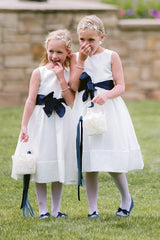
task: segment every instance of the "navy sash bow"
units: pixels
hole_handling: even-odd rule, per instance
[[[55,92],[53,92],[49,93],[49,94],[45,96],[45,95],[38,94],[37,97],[36,101],[36,105],[45,105],[43,109],[47,116],[50,117],[52,114],[53,110],[57,113],[59,117],[63,117],[65,113],[65,108],[63,104],[62,103],[62,102],[66,103],[65,102],[64,98],[60,98],[58,99],[53,97],[54,93]]]
[[[79,79],[80,81],[80,85],[78,90],[79,92],[83,90],[85,90],[82,97],[83,102],[87,100],[90,95],[91,101],[94,97],[94,94],[97,89],[95,88],[96,86],[102,88],[106,89],[107,90],[111,90],[114,86],[113,80],[108,80],[96,83],[93,83],[91,77],[85,72],[83,72],[80,77]]]

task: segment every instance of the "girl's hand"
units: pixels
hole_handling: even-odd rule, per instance
[[[27,142],[29,138],[27,128],[26,127],[22,127],[20,135],[20,141],[25,142]]]
[[[89,55],[91,51],[91,48],[89,44],[87,43],[83,43],[80,48],[79,51],[79,60],[80,62],[84,62]]]
[[[96,103],[100,105],[102,105],[106,102],[108,98],[107,99],[107,94],[106,93],[102,93],[97,95],[92,99],[92,102]]]
[[[58,79],[59,80],[63,78],[64,78],[64,68],[60,62],[58,62],[54,65],[53,70],[55,73]]]

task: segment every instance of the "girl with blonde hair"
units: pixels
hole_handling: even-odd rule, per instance
[[[74,100],[74,94],[68,85],[69,77],[69,70],[71,50],[71,42],[70,33],[66,30],[58,30],[52,32],[46,37],[45,44],[45,54],[40,66],[33,71],[30,81],[29,94],[25,104],[21,127],[21,130],[15,154],[27,153],[28,150],[35,155],[37,160],[37,169],[35,174],[31,176],[31,180],[35,182],[36,191],[39,208],[39,219],[49,218],[50,214],[47,205],[47,183],[51,183],[51,192],[52,202],[51,217],[66,218],[67,214],[60,212],[60,206],[63,184],[77,184],[77,166],[75,156],[74,141],[71,129],[73,120],[70,105],[72,105]],[[14,169],[12,169],[12,177],[15,179],[22,179],[22,176],[16,175]]]
[[[92,108],[99,111],[102,108],[105,115],[105,119],[107,130],[105,133],[96,135],[88,136],[84,126],[83,144],[82,171],[86,173],[86,188],[89,206],[88,218],[98,218],[97,198],[98,192],[98,172],[109,172],[113,179],[121,195],[121,201],[120,206],[116,212],[116,217],[127,217],[129,216],[134,205],[134,203],[128,188],[128,184],[126,176],[126,172],[136,169],[143,169],[143,161],[140,148],[129,113],[125,104],[121,97],[125,90],[125,85],[121,61],[119,55],[114,51],[108,49],[104,49],[101,45],[105,36],[105,30],[102,22],[96,15],[91,15],[82,18],[78,25],[77,30],[80,46],[79,52],[73,55],[71,61],[71,68],[70,85],[73,90],[77,91],[73,108],[74,116],[76,116],[77,122],[88,102],[92,101]]]

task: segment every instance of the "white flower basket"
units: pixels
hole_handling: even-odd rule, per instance
[[[32,154],[23,154],[19,155],[14,155],[12,156],[12,160],[13,168],[16,174],[22,175],[27,174],[34,174],[36,171],[36,157]]]
[[[84,125],[87,131],[87,134],[91,136],[94,135],[102,134],[106,132],[107,130],[106,119],[102,106],[98,106],[98,105],[95,107],[90,107],[92,108],[87,107],[87,111],[83,118]],[[88,107],[88,104],[87,105]]]

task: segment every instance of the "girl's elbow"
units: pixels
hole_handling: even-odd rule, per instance
[[[70,88],[75,92],[78,91],[79,85],[79,80],[76,80],[76,77],[72,76],[74,77],[70,78],[69,83]]]
[[[116,88],[118,92],[116,92],[120,95],[122,95],[125,91],[125,85],[122,85],[120,84],[116,86]]]
[[[69,85],[72,90],[72,91],[76,92],[78,89],[78,87],[73,83],[69,83]]]
[[[26,101],[26,105],[31,106],[32,106],[32,107],[36,105],[36,99],[31,99],[29,96]]]

